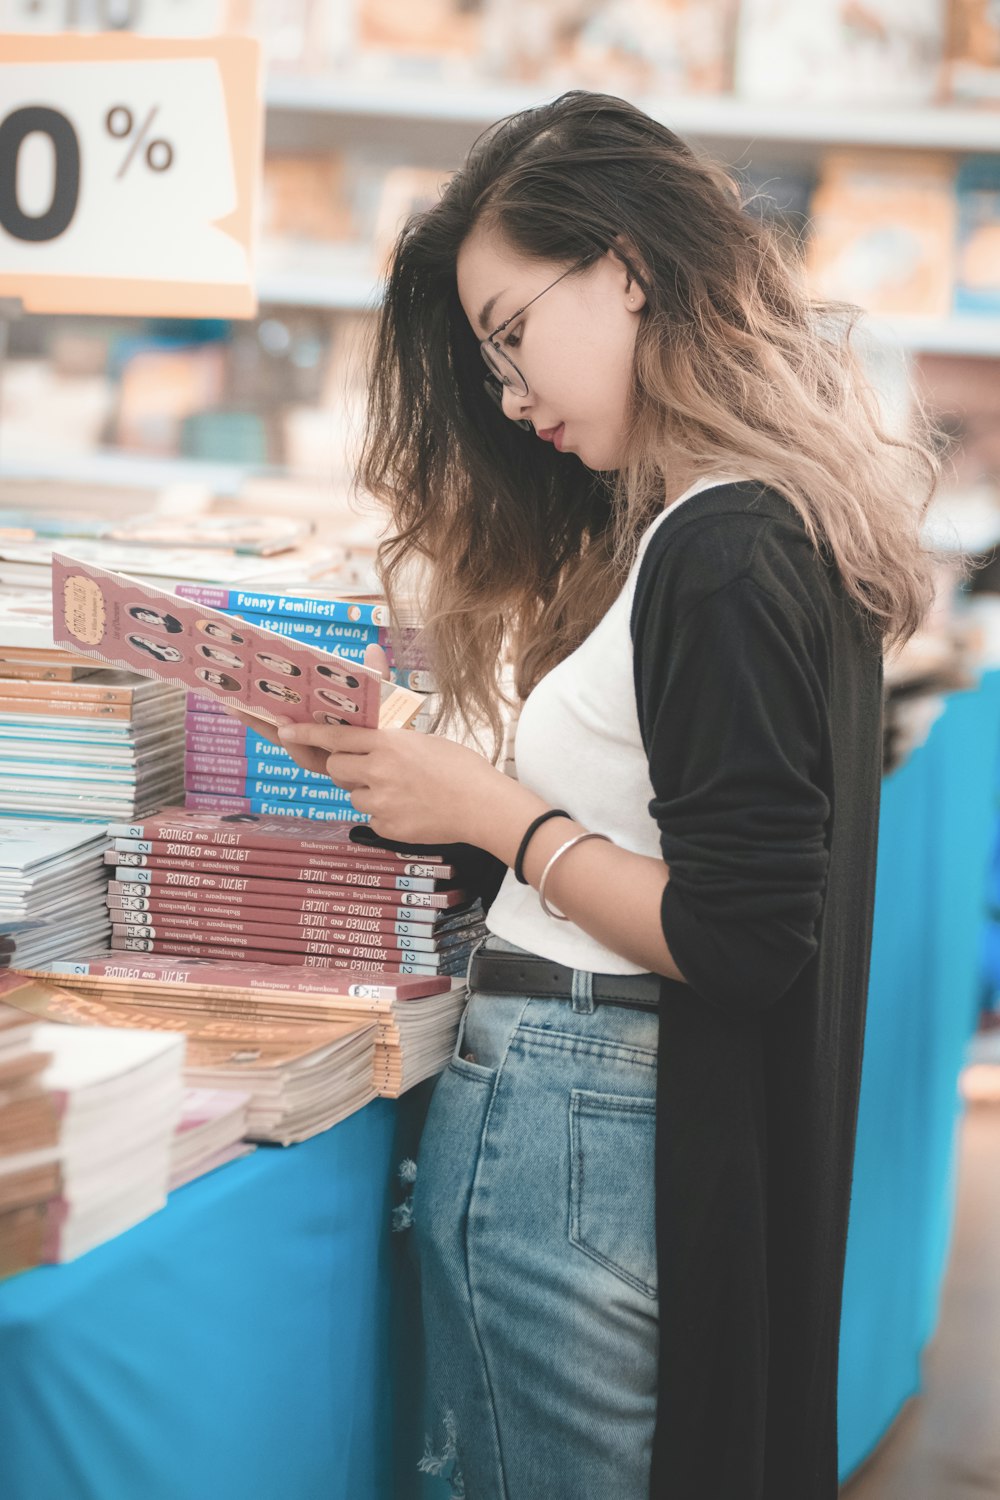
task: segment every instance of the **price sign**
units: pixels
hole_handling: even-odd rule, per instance
[[[257,310],[253,273],[254,231],[263,147],[260,43],[248,38],[150,39],[124,35],[9,35],[0,36],[0,296],[20,297],[28,311],[176,316],[251,317]]]

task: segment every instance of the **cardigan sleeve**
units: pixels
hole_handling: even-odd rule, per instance
[[[636,686],[654,796],[648,807],[658,825],[663,856],[670,870],[661,905],[662,930],[674,961],[694,992],[734,1014],[759,1010],[783,996],[816,951],[827,865],[825,826],[832,809],[816,778],[825,736],[824,704],[799,603],[763,588],[752,576],[742,575],[709,593],[672,619],[670,584],[654,579],[635,622]]]

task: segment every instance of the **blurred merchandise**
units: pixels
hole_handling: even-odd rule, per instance
[[[879,106],[929,104],[939,92],[947,0],[867,0],[863,5],[850,0],[814,0],[807,6],[799,0],[740,0],[735,87],[737,94],[746,99],[813,106],[834,103],[868,103]]]
[[[945,316],[951,309],[956,218],[951,160],[938,154],[846,152],[827,153],[812,206],[813,232],[807,250],[807,267],[814,293],[824,299],[857,303],[870,313]]]
[[[252,1152],[255,1146],[242,1140],[248,1131],[248,1114],[249,1094],[234,1090],[185,1086],[180,1120],[172,1138],[168,1190],[172,1191],[229,1162]]]
[[[0,1036],[0,1057],[16,1052],[47,1056],[43,1070],[16,1082],[0,1111],[0,1276],[40,1264],[70,1261],[146,1218],[166,1202],[171,1143],[182,1105],[184,1037],[148,1031],[88,1030],[9,1015],[5,1005]],[[16,991],[21,981],[11,974],[0,988],[0,1004],[6,988]]]
[[[358,50],[355,62],[367,72],[396,74],[414,78],[460,68],[471,73],[475,68],[481,49],[483,0],[421,0],[417,5],[411,0],[353,0],[355,13],[355,44]]]
[[[106,905],[107,877],[103,859],[106,842],[103,831],[92,824],[4,817],[0,818],[0,968],[39,965],[86,950],[109,946],[111,931]]]
[[[948,45],[946,63],[947,90],[950,97],[958,104],[987,104],[1000,107],[1000,11],[995,0],[950,0]]]
[[[962,163],[957,176],[958,226],[955,301],[956,312],[1000,316],[1000,155],[972,157]],[[1000,143],[1000,122],[998,122],[998,143]]]
[[[219,404],[223,398],[225,386],[225,351],[218,342],[189,347],[171,347],[168,339],[159,347],[139,347],[125,357],[121,368],[116,425],[116,441],[121,448],[148,452],[171,453],[178,451],[180,425],[185,417]]]

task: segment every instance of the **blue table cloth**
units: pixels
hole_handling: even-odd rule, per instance
[[[166,1210],[71,1265],[37,1270],[0,1284],[0,1497],[4,1500],[421,1500],[445,1500],[449,1487],[415,1472],[423,1438],[415,1287],[404,1235],[390,1234],[398,1162],[413,1153],[429,1090],[426,1086],[397,1104],[382,1100],[309,1143],[286,1150],[265,1149],[173,1194]],[[933,1329],[951,1224],[958,1071],[976,1013],[979,950],[1000,726],[1000,673],[974,693],[954,695],[925,747],[884,785],[871,986],[842,1332],[841,1455],[845,1475],[869,1454],[920,1381],[920,1353]]]

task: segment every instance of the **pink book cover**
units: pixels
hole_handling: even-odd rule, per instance
[[[250,891],[262,896],[286,896],[297,889],[309,897],[330,895],[330,887],[314,883],[303,883],[194,870],[186,868],[134,872],[127,870],[112,875],[112,879],[121,885],[123,894],[147,894],[151,887],[184,888],[242,893]],[[365,887],[364,896],[367,901],[382,900],[389,904],[437,908],[466,904],[469,898],[466,892],[459,890],[427,892],[380,887]],[[151,878],[142,881],[135,879],[137,873],[147,874]],[[339,888],[340,899],[345,899],[345,886]]]
[[[205,917],[237,922],[263,920],[270,915],[283,925],[308,926],[340,926],[360,923],[377,927],[388,923],[414,933],[419,929],[430,933],[450,918],[447,913],[343,901],[305,902],[283,901],[278,898],[262,898],[258,904],[247,898],[214,901],[174,899],[183,897],[183,893],[171,892],[160,895],[158,887],[152,895],[136,896],[108,895],[107,904],[113,919],[115,913],[149,915],[189,915],[200,921]],[[311,910],[316,906],[324,907],[322,911]]]
[[[344,872],[355,871],[434,881],[447,881],[455,876],[454,866],[439,864],[393,862],[391,858],[355,857],[348,853],[315,854],[298,852],[290,849],[236,848],[175,843],[164,839],[116,839],[113,848],[105,852],[105,862],[128,867],[155,868],[167,861],[196,860],[215,868],[232,868],[261,862],[266,858],[267,867],[285,879],[285,871],[332,870]],[[293,878],[307,878],[305,874],[297,873]]]
[[[189,853],[159,856],[127,855],[115,850],[105,852],[104,862],[115,870],[115,879],[121,879],[125,873],[140,869],[146,874],[162,871],[190,871],[206,874],[224,874],[235,869],[248,878],[265,880],[271,883],[279,880],[294,884],[333,885],[366,890],[373,888],[397,891],[433,892],[438,888],[440,882],[425,878],[370,872],[359,865],[342,864],[326,867],[281,865],[261,851],[247,851],[258,855],[258,859],[235,866],[200,853],[194,856]]]
[[[54,553],[52,559],[53,632],[54,642],[123,669],[181,684],[226,709],[236,709],[270,723],[347,724],[370,728],[406,725],[424,704],[421,696],[383,681],[379,673],[338,656],[192,602],[166,590]]]
[[[471,929],[465,926],[441,931],[429,924],[408,923],[366,918],[346,918],[339,920],[307,914],[269,913],[261,909],[236,916],[211,914],[208,910],[192,912],[166,910],[134,911],[109,905],[109,915],[114,927],[159,929],[166,928],[199,932],[229,932],[291,938],[306,935],[324,941],[349,941],[406,946],[419,942],[426,951],[432,951],[446,942],[460,938]],[[396,937],[405,937],[406,943],[396,944]],[[128,935],[141,935],[140,931],[129,931]]]
[[[369,942],[329,941],[323,938],[300,934],[289,937],[267,931],[240,933],[217,931],[214,927],[197,935],[187,930],[168,927],[147,928],[132,924],[115,924],[112,931],[113,945],[118,946],[117,939],[137,939],[146,944],[189,943],[242,950],[260,949],[294,955],[316,954],[357,959],[369,966],[405,962],[432,965],[438,960],[436,951],[417,950]],[[144,947],[136,951],[156,951],[152,948]]]
[[[215,733],[219,730],[229,727],[234,727],[237,732],[243,733],[243,726],[225,718],[226,710],[217,700],[192,694],[188,696],[187,707],[187,714],[195,717],[196,723],[218,720],[218,726],[213,721],[211,733]]]
[[[365,892],[361,899],[335,888],[318,897],[302,888],[292,886],[287,896],[257,889],[236,891],[224,889],[211,898],[217,905],[258,908],[263,907],[301,911],[387,917],[391,914],[407,920],[434,920],[444,908],[465,904],[453,899],[454,892],[436,893],[433,898],[409,894],[402,898],[390,892]],[[109,898],[133,901],[194,900],[187,888],[177,888],[177,882],[168,884],[158,875],[151,883],[111,880],[108,887]],[[189,883],[182,871],[179,877],[181,887],[187,887]],[[203,910],[203,897],[199,895],[196,909]]]
[[[441,993],[452,988],[451,978],[444,976],[409,976],[371,970],[356,978],[317,975],[311,966],[256,965],[242,961],[223,963],[199,957],[181,965],[165,954],[134,958],[119,954],[100,953],[81,959],[54,962],[48,970],[25,971],[45,977],[77,976],[121,981],[124,986],[137,983],[181,984],[225,989],[256,990],[382,1000],[408,1000]]]
[[[219,812],[248,819],[261,815],[261,805],[269,807],[268,816],[280,816],[287,822],[306,822],[311,826],[317,822],[332,822],[336,825],[343,823],[353,824],[358,821],[349,803],[303,803],[290,799],[281,805],[270,806],[271,799],[256,799],[245,796],[239,797],[220,792],[199,791],[192,788],[185,791],[185,806],[193,810]]]
[[[240,960],[244,956],[254,964],[285,966],[292,958],[305,967],[343,969],[365,972],[376,966],[385,972],[394,974],[432,976],[441,972],[444,965],[433,959],[429,963],[416,962],[411,954],[397,964],[358,957],[296,953],[257,947],[238,950]],[[231,948],[205,943],[113,938],[110,944],[114,952],[141,952],[146,954],[232,961],[235,955]]]
[[[352,837],[352,825],[323,826],[301,830],[281,817],[262,815],[235,823],[222,815],[179,807],[169,807],[140,822],[110,823],[107,829],[108,836],[116,840],[158,840],[236,850],[259,849],[328,854],[360,861],[393,861],[394,866],[415,862],[443,867],[443,855],[388,851],[365,839]]]
[[[245,739],[241,736],[217,735],[213,732],[207,734],[191,728],[189,719],[185,735],[185,747],[188,754],[217,757],[226,762],[228,770],[231,762],[247,760]],[[219,722],[233,723],[242,728],[238,721],[228,719]]]

